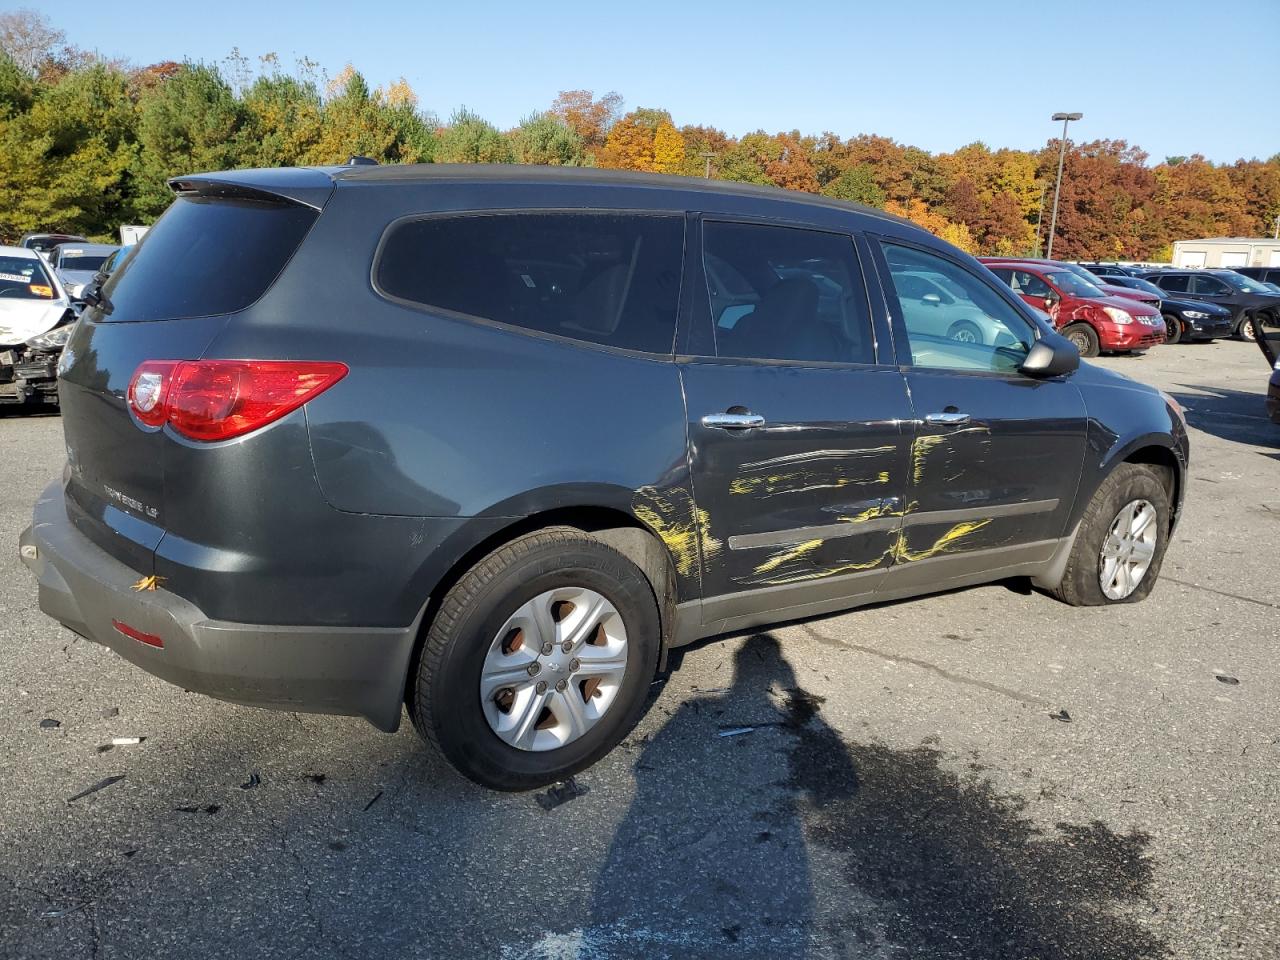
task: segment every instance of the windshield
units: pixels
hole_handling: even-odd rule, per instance
[[[54,288],[41,263],[33,258],[6,256],[0,256],[0,298],[17,299],[42,299],[46,300],[54,298]]]
[[[1110,278],[1103,278],[1084,267],[1077,264],[1067,264],[1067,268],[1075,274],[1085,280],[1095,285],[1101,285],[1110,282]]]
[[[108,255],[74,254],[59,257],[59,267],[64,270],[81,271],[97,271],[105,261]]]
[[[1239,291],[1249,293],[1269,293],[1267,289],[1259,283],[1243,275],[1230,271],[1226,271],[1216,275]]]
[[[1094,299],[1104,298],[1105,294],[1092,282],[1076,273],[1063,270],[1047,274],[1048,279],[1061,290],[1073,296]]]

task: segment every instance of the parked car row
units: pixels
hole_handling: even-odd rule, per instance
[[[1058,328],[1088,357],[1103,352],[1141,352],[1160,342],[1201,341],[1230,336],[1252,342],[1261,326],[1280,323],[1280,291],[1272,291],[1261,281],[1232,270],[1153,270],[1113,264],[1082,264],[1026,258],[980,258],[1030,304],[1050,314]],[[1152,336],[1148,326],[1159,326],[1163,337]],[[1153,310],[1160,323],[1150,324]]]
[[[101,285],[128,248],[89,243],[82,238],[61,234],[28,234],[18,247],[0,247],[0,404],[58,404],[56,374],[60,357],[74,324],[96,284]]]

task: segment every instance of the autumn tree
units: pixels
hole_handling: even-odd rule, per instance
[[[649,108],[638,108],[619,119],[610,129],[603,148],[596,153],[597,164],[604,168],[652,172],[658,169],[656,164],[655,143],[659,128],[665,126],[677,135],[668,112]],[[667,134],[663,134],[667,143],[664,163],[671,162],[675,157],[674,143]]]
[[[654,130],[654,158],[653,169],[660,173],[679,173],[684,165],[685,157],[685,143],[680,133],[669,120],[663,119]]]
[[[579,136],[587,149],[594,149],[604,146],[611,127],[621,112],[624,99],[615,92],[607,93],[595,100],[592,91],[586,90],[560,91],[547,112],[563,122]]]

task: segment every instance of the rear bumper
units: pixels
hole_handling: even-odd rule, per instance
[[[300,627],[235,623],[208,619],[197,606],[162,588],[136,592],[139,573],[107,554],[74,528],[66,515],[61,482],[55,481],[44,490],[36,505],[32,524],[20,537],[20,557],[38,579],[40,609],[82,637],[104,645],[146,671],[186,689],[236,703],[290,710],[363,716],[380,729],[393,732],[399,726],[405,682],[419,623],[404,628]],[[112,621],[163,640],[162,648],[135,640],[120,632]]]

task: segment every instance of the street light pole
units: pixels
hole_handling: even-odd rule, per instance
[[[1048,236],[1046,258],[1052,259],[1053,246],[1059,202],[1067,137],[1068,122],[1082,119],[1083,114],[1078,112],[1070,113],[1059,112],[1052,116],[1051,121],[1063,121],[1063,132],[1060,147],[1060,152],[1055,189],[1050,228]]]

